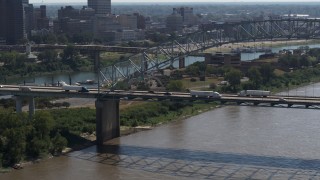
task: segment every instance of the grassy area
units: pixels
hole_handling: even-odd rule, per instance
[[[108,52],[104,52],[106,53],[101,53],[100,57],[101,59],[101,63],[105,66],[110,65],[121,59],[124,59],[133,54],[125,53]]]
[[[185,78],[181,80],[183,84],[183,86],[187,89],[197,89],[195,90],[207,89],[211,83],[215,83],[216,84],[223,80],[224,79],[213,77],[206,77],[205,81],[200,81],[199,78],[195,78],[196,80],[195,82],[191,82],[191,78]]]

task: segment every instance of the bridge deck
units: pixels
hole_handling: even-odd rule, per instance
[[[90,92],[86,93],[83,93],[75,91],[66,92],[60,87],[51,87],[29,86],[32,91],[22,91],[18,88],[21,86],[3,85],[0,89],[0,94],[3,95],[24,96],[37,97],[54,97],[77,98],[89,98],[112,99],[130,100],[145,101],[149,100],[154,101],[170,100],[173,101],[191,101],[189,102],[200,100],[207,102],[211,102],[215,101],[223,103],[236,103],[238,104],[247,103],[256,105],[261,104],[270,104],[271,106],[281,104],[288,105],[289,108],[293,105],[302,105],[307,107],[312,106],[320,106],[320,97],[293,97],[295,96],[287,97],[280,96],[258,97],[243,97],[232,94],[223,94],[221,98],[197,97],[192,97],[189,93],[173,92],[159,92],[137,91],[109,91],[101,89],[100,94],[97,89],[90,89]]]

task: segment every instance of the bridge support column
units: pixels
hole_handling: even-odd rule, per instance
[[[99,71],[100,63],[100,52],[99,51],[95,51],[93,54],[94,60],[94,71],[97,72]]]
[[[97,100],[95,104],[96,108],[96,131],[97,143],[98,145],[102,145],[104,141],[119,137],[120,135],[120,130],[119,109],[119,101],[118,99],[116,100]]]
[[[28,101],[29,103],[29,118],[31,119],[35,113],[35,102],[34,97],[29,97]]]
[[[24,99],[28,99],[29,107],[29,118],[31,119],[35,113],[35,102],[34,97],[26,97],[20,96],[16,96],[14,97],[16,104],[16,113],[22,113],[22,109],[23,105],[22,103]]]
[[[179,69],[185,68],[185,57],[181,56],[183,57],[179,57]]]
[[[22,113],[22,104],[23,98],[19,96],[15,96],[16,108],[16,112],[18,113]]]

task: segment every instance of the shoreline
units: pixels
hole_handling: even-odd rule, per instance
[[[57,157],[76,151],[82,150],[92,146],[96,145],[96,140],[95,132],[93,133],[80,136],[90,141],[84,144],[78,145],[74,147],[66,147],[61,154],[57,155],[54,155],[48,154],[48,156],[41,158],[34,159],[29,161],[20,161],[22,162],[16,164],[18,168],[14,168],[14,166],[10,167],[0,167],[0,174],[3,173],[9,173],[13,171],[14,170],[19,170],[24,168],[24,167],[39,163],[42,161]],[[175,120],[170,120],[168,116],[169,120],[165,122],[161,122],[155,125],[149,125],[133,127],[123,126],[120,127],[120,137],[122,137],[141,132],[142,131],[147,131],[166,124],[184,120],[191,117],[207,112],[214,109],[224,107],[218,104],[207,104],[206,102],[205,107],[204,107],[192,113],[185,115],[178,116]],[[90,135],[90,138],[86,138],[89,137]]]
[[[217,52],[218,49],[220,53],[221,52],[231,52],[231,49],[235,49],[241,47],[261,47],[259,46],[274,48],[274,47],[289,46],[293,45],[300,46],[298,45],[304,46],[302,45],[306,46],[316,44],[320,44],[320,40],[312,39],[308,40],[287,40],[269,41],[265,41],[247,42],[231,43],[222,45],[220,46],[210,48],[204,51],[209,53],[212,52]]]

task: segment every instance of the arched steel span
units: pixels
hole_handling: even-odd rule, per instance
[[[127,60],[119,62],[108,67],[102,68],[100,72],[105,83],[111,86],[116,85],[118,81],[139,77],[144,77],[153,73],[162,68],[172,65],[174,61],[178,61],[180,57],[185,57],[195,52],[204,50],[213,47],[220,46],[224,44],[240,42],[246,42],[282,40],[301,39],[316,39],[320,38],[320,19],[280,19],[278,20],[252,21],[247,21],[223,23],[218,23],[204,24],[200,26],[199,31],[183,36],[171,37],[171,40],[156,47],[149,48],[140,53],[130,56]]]

